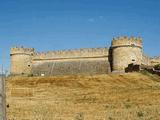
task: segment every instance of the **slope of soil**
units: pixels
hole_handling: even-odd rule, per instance
[[[144,73],[132,73],[128,74],[114,75],[115,74],[107,75],[98,75],[92,76],[88,75],[70,76],[46,77],[9,77],[6,82],[7,100],[7,116],[8,120],[160,120],[160,77]]]

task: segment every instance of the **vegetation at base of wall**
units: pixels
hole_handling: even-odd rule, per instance
[[[33,77],[35,75],[32,74],[28,74],[28,77]]]
[[[150,73],[146,70],[141,70],[140,73],[144,75],[150,76],[152,74]]]
[[[160,64],[158,64],[154,66],[155,71],[156,70],[160,70]]]
[[[153,74],[149,72],[146,70],[141,70],[140,73],[147,76],[153,80],[157,82],[160,82],[159,76],[155,74]]]

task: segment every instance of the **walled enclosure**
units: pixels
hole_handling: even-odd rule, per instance
[[[113,38],[112,43],[110,48],[90,48],[71,50],[54,51],[46,52],[41,53],[35,52],[33,48],[26,48],[20,47],[22,48],[14,47],[16,48],[11,48],[10,54],[11,58],[11,74],[14,75],[20,74],[47,75],[58,75],[79,74],[101,74],[110,73],[112,69],[112,71],[123,71],[127,68],[129,64],[144,65],[151,65],[151,61],[155,60],[159,62],[160,63],[159,59],[151,59],[150,57],[143,55],[142,50],[142,42],[141,38],[129,37],[131,38],[125,37],[119,37],[117,38]]]

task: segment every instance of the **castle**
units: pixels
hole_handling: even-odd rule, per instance
[[[23,75],[21,74],[27,75],[31,74],[36,75],[57,75],[78,74],[102,74],[119,71],[125,71],[129,64],[141,65],[145,65],[147,66],[156,64],[160,63],[160,58],[153,59],[149,57],[144,55],[143,52],[142,40],[141,38],[131,37],[130,38],[126,37],[116,37],[118,38],[113,38],[111,45],[109,48],[90,48],[73,50],[53,51],[46,52],[40,53],[36,52],[33,48],[29,48],[17,47],[11,48],[10,52],[11,66],[11,70],[10,70],[12,75]]]

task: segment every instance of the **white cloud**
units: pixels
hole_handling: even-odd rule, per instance
[[[99,19],[103,19],[105,17],[103,16],[99,16]]]
[[[93,23],[94,21],[95,23],[95,19],[93,18],[89,18],[88,21]]]
[[[98,16],[95,18],[89,18],[88,21],[89,22],[93,23],[99,21],[103,20],[104,18],[104,16],[100,15],[102,16]]]

